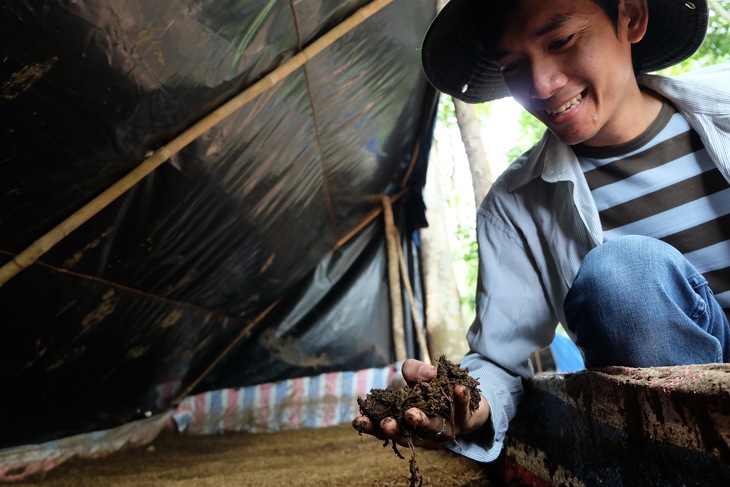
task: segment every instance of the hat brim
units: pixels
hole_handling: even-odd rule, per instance
[[[424,73],[431,84],[440,91],[468,103],[480,103],[510,96],[503,79],[501,69],[488,59],[487,52],[488,46],[484,45],[484,28],[491,22],[502,20],[491,18],[494,2],[486,0],[450,0],[432,22],[425,36],[422,47],[422,64]],[[677,64],[694,54],[705,38],[708,22],[708,9],[707,0],[697,0],[693,2],[682,0],[648,0],[649,20],[646,34],[641,41],[633,45],[632,53],[635,70],[639,73],[653,72]]]

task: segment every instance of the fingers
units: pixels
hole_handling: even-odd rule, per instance
[[[454,422],[457,426],[460,432],[465,433],[478,429],[488,420],[490,409],[489,405],[484,396],[480,397],[480,401],[478,409],[472,411],[470,407],[471,396],[468,388],[460,385],[454,388]]]
[[[452,422],[439,416],[430,417],[418,408],[409,408],[405,414],[405,419],[414,428],[413,433],[402,437],[398,424],[395,419],[389,417],[384,419],[377,426],[367,416],[357,416],[352,423],[354,428],[360,432],[371,435],[378,439],[385,441],[389,440],[402,447],[415,446],[430,449],[444,449],[443,443],[448,440],[453,439],[456,433]]]
[[[447,420],[440,416],[436,416],[430,417],[421,410],[417,408],[411,408],[406,411],[405,416],[406,421],[423,435],[432,436],[439,436],[444,434],[448,437],[452,432]]]
[[[403,363],[402,370],[402,374],[408,385],[412,387],[418,380],[426,381],[430,381],[434,379],[437,371],[435,367],[415,359],[408,359]]]
[[[353,419],[352,424],[355,429],[360,433],[373,434],[372,429],[372,424],[367,416],[358,416]]]
[[[374,425],[367,416],[358,416],[352,422],[353,427],[361,433],[369,434],[377,437],[381,439],[397,439],[400,435],[399,427],[395,419],[388,417],[382,420],[379,425]],[[443,433],[445,420],[439,416],[430,417],[421,410],[417,408],[409,408],[405,414],[405,419],[411,426],[427,435],[432,434]]]
[[[383,434],[384,438],[394,439],[399,436],[399,429],[396,420],[391,417],[387,417],[380,422],[380,428]]]
[[[453,395],[455,408],[454,409],[454,419],[455,423],[461,426],[466,426],[471,417],[471,411],[469,407],[470,399],[470,395],[469,391],[466,387],[459,385],[454,388],[454,393]]]
[[[396,439],[399,435],[398,424],[393,418],[389,417],[382,420],[379,425],[374,425],[367,416],[357,416],[352,422],[353,427],[361,433],[369,434],[382,440],[387,439]]]

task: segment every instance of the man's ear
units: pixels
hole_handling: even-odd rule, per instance
[[[648,19],[648,9],[647,0],[620,0],[619,11],[619,22],[625,33],[627,41],[633,44],[638,43],[643,37],[647,31]]]

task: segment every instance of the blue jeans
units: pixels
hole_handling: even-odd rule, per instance
[[[637,236],[627,236],[610,241],[592,250],[585,259],[564,303],[567,326],[577,336],[577,344],[584,352],[586,367],[591,368],[615,365],[634,367],[664,366],[720,362],[730,362],[730,329],[726,315],[716,300],[705,279],[675,248],[657,239]]]

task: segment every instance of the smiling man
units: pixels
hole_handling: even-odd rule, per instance
[[[583,353],[587,368],[615,365],[642,367],[730,361],[730,143],[730,71],[727,66],[708,68],[676,78],[643,74],[676,64],[693,54],[704,40],[709,12],[704,0],[450,0],[431,25],[423,43],[423,68],[430,82],[441,91],[466,102],[481,103],[510,95],[549,128],[541,140],[501,175],[478,210],[477,227],[480,260],[476,318],[468,333],[470,352],[461,362],[480,383],[482,396],[479,408],[470,412],[468,392],[458,387],[454,394],[455,414],[448,422],[411,408],[405,418],[420,430],[414,444],[425,447],[448,446],[477,461],[495,460],[522,393],[522,381],[531,378],[530,354],[551,344],[558,323],[563,323]],[[403,443],[392,417],[373,425],[367,417],[357,417],[357,425],[377,437]],[[410,359],[402,365],[407,383],[434,378],[434,367]]]
[[[581,143],[592,146],[612,146],[629,141],[640,135],[658,115],[662,104],[659,96],[647,90],[641,90],[634,75],[630,47],[641,40],[646,30],[648,13],[639,2],[623,2],[617,26],[597,3],[551,0],[545,5],[537,5],[544,2],[520,2],[518,7],[511,15],[490,57],[499,66],[511,94],[522,106],[546,125],[554,135],[568,145]]]

